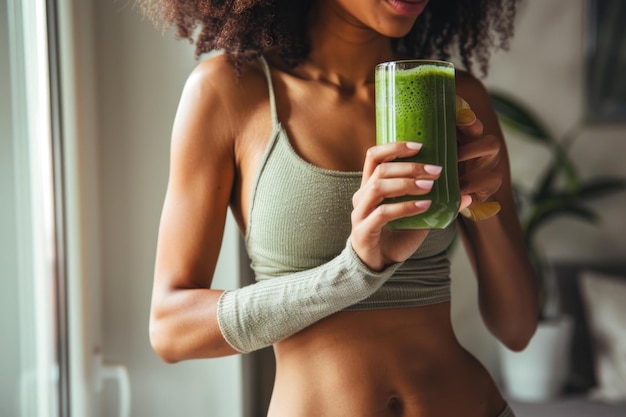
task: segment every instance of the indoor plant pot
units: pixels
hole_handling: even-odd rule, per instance
[[[561,315],[556,318],[542,321],[528,346],[522,352],[514,352],[501,345],[500,350],[501,369],[506,395],[514,400],[532,402],[541,402],[549,400],[560,394],[567,380],[569,367],[570,348],[573,331],[573,319],[566,315]]]

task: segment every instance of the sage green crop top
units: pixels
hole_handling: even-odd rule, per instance
[[[267,62],[261,56],[260,61],[267,78],[273,127],[272,134],[259,166],[253,186],[245,242],[251,265],[257,281],[266,280],[319,266],[336,257],[344,248],[351,231],[352,196],[359,189],[362,172],[347,172],[324,169],[307,162],[296,153],[278,119],[271,75]],[[447,250],[456,232],[454,224],[443,230],[432,229],[427,238],[417,251],[399,267],[392,277],[370,297],[345,310],[363,310],[384,308],[420,306],[448,301],[450,297],[450,266]]]

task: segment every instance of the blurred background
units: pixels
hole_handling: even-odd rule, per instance
[[[0,415],[10,417],[70,415],[104,417],[126,415],[138,417],[258,416],[271,388],[271,356],[266,353],[165,365],[153,352],[148,341],[148,318],[158,223],[168,175],[169,136],[178,99],[187,76],[197,63],[191,45],[176,40],[171,32],[159,33],[129,0],[62,0],[51,2],[35,1],[0,0],[0,202],[0,328],[2,332],[0,363]],[[483,81],[490,90],[504,92],[530,107],[557,139],[588,118],[586,64],[589,48],[586,0],[525,0],[520,4],[515,35],[508,52],[495,52],[489,74]],[[564,217],[554,220],[540,232],[545,257],[556,263],[578,262],[609,263],[626,261],[626,192],[593,201],[601,221],[593,226]],[[498,345],[479,321],[475,279],[462,249],[453,252],[453,320],[459,338],[500,381]],[[626,178],[626,119],[584,125],[570,151],[583,176],[608,175]],[[237,228],[229,218],[215,283],[216,288],[232,288],[251,280]],[[532,184],[550,158],[544,148],[511,132],[507,137],[514,178],[524,184]]]
[[[588,71],[587,62],[593,40],[588,37],[594,31],[589,26],[587,13],[594,3],[583,0],[542,2],[538,0],[526,0],[521,2],[517,18],[516,31],[508,52],[498,52],[493,57],[489,76],[483,80],[489,90],[504,93],[521,103],[540,120],[557,141],[574,129],[579,132],[569,152],[582,177],[611,176],[625,178],[626,166],[621,160],[621,155],[626,149],[626,121],[623,110],[621,121],[599,122],[590,121],[586,79]],[[539,231],[538,236],[546,258],[557,263],[613,263],[626,260],[626,193],[618,193],[589,203],[601,216],[597,224],[586,224],[567,216],[557,217]],[[453,281],[456,286],[455,310],[459,324],[457,332],[484,360],[490,369],[497,369],[492,342],[486,331],[479,330],[480,322],[476,321],[476,327],[466,326],[465,319],[472,316],[476,305],[471,270],[462,250],[454,251],[453,270]],[[509,150],[514,182],[532,188],[550,161],[550,154],[543,145],[505,127],[505,136]],[[624,72],[615,74],[613,79],[604,75],[606,82],[616,87],[607,91],[614,92]],[[617,65],[620,52],[618,48],[611,53],[611,62]],[[624,41],[619,46],[623,52]]]

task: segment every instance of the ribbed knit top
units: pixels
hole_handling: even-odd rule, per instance
[[[272,134],[257,171],[252,193],[245,242],[256,280],[265,280],[319,266],[336,257],[344,248],[351,229],[352,196],[360,186],[362,173],[330,170],[313,165],[299,156],[292,146],[286,132],[278,120],[271,74],[267,62],[261,57],[260,61],[267,77],[273,127]],[[455,234],[454,224],[443,230],[433,229],[420,247],[375,294],[347,309],[354,310],[426,305],[450,300],[450,267],[447,250]]]

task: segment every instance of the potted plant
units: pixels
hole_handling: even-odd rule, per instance
[[[501,368],[506,390],[512,398],[524,401],[545,401],[555,396],[561,391],[566,380],[569,366],[569,354],[573,329],[572,319],[561,313],[556,279],[537,238],[538,231],[549,222],[561,216],[569,216],[585,222],[596,223],[600,218],[588,204],[593,199],[609,195],[626,189],[626,180],[610,177],[583,179],[568,154],[568,150],[577,137],[584,124],[572,130],[559,140],[553,137],[538,118],[522,104],[503,94],[491,92],[491,97],[495,110],[504,129],[520,133],[520,137],[526,138],[544,146],[550,154],[549,162],[533,186],[522,186],[513,177],[513,187],[527,250],[538,280],[537,284],[539,293],[538,329],[528,347],[522,352],[512,352],[501,346]]]

